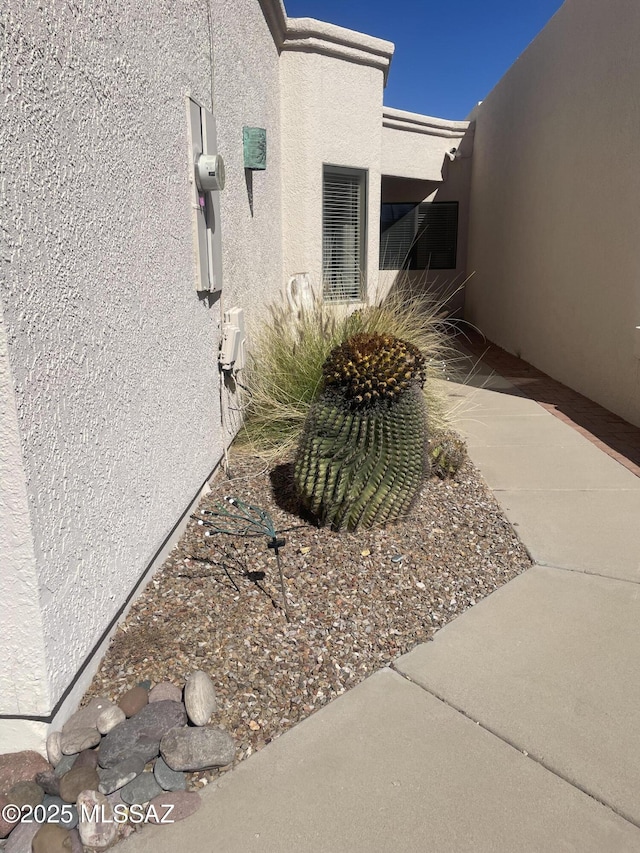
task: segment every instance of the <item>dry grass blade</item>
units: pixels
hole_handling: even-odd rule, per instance
[[[297,442],[310,406],[322,388],[322,366],[330,352],[352,335],[361,332],[390,334],[416,345],[424,355],[427,362],[428,380],[442,378],[444,365],[450,353],[443,314],[443,304],[424,294],[415,294],[400,280],[385,298],[372,304],[359,306],[353,304],[328,302],[314,294],[312,307],[295,312],[283,301],[271,306],[268,320],[252,332],[252,345],[247,367],[245,382],[251,396],[247,406],[246,417],[237,445],[270,460],[289,452]],[[425,394],[430,429],[442,429],[447,422],[444,398],[439,383],[426,381]]]

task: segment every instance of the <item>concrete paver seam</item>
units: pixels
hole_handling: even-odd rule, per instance
[[[588,577],[596,577],[625,584],[640,585],[640,580],[635,580],[613,576],[594,571],[575,568],[549,563],[540,560],[536,560],[534,565],[566,572],[571,572],[575,574],[584,575]],[[640,564],[638,568],[640,570]]]
[[[410,683],[418,687],[451,709],[464,717],[517,752],[522,757],[530,760],[565,783],[578,790],[616,815],[640,830],[640,823],[628,814],[619,810],[574,780],[567,777],[557,771],[536,755],[522,749],[506,737],[470,715],[462,708],[452,703],[443,696],[415,681],[395,666],[395,662],[391,662],[389,668]]]
[[[534,489],[530,488],[509,486],[510,487],[491,487],[492,491],[499,494],[504,493],[519,492],[542,493],[556,492],[571,493],[602,493],[604,492],[637,494],[638,489],[614,487],[608,488],[577,488],[573,487],[563,488],[558,488],[550,487]]]

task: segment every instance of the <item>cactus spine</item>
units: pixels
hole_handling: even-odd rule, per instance
[[[375,334],[357,334],[332,351],[323,368],[325,387],[309,413],[294,465],[294,478],[303,506],[323,524],[329,524],[335,529],[353,530],[396,519],[406,513],[417,494],[428,467],[426,423],[421,388],[425,380],[424,358],[415,346],[390,336]]]

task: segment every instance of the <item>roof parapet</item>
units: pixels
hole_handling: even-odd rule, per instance
[[[287,19],[286,35],[281,50],[314,52],[377,68],[383,72],[385,86],[387,81],[390,63],[395,47],[393,43],[331,24],[309,18]]]
[[[318,53],[377,68],[383,72],[385,86],[387,81],[390,63],[395,47],[393,43],[332,24],[310,18],[287,18],[282,0],[259,0],[264,15],[278,50]]]
[[[440,137],[460,139],[468,133],[473,133],[474,125],[472,121],[453,121],[419,114],[396,109],[384,106],[382,113],[382,121],[383,127]]]

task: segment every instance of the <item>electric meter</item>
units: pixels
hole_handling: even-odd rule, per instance
[[[212,155],[200,154],[197,158],[195,166],[195,173],[197,186],[200,191],[205,192],[223,190],[225,185],[225,169],[223,159],[221,155]]]

